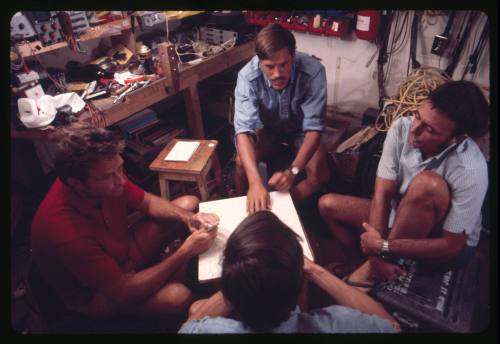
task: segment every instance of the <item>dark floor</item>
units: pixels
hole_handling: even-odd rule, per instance
[[[63,313],[51,314],[52,320],[57,319],[55,323],[47,324],[47,317],[39,315],[47,313],[47,309],[54,308],[47,291],[40,286],[40,278],[34,273],[31,265],[29,245],[29,229],[33,214],[55,177],[42,175],[31,183],[37,187],[19,187],[17,191],[22,202],[22,213],[11,232],[11,254],[12,258],[11,267],[11,284],[12,292],[11,305],[12,327],[15,332],[24,333],[35,333],[47,331],[61,333],[71,332],[84,333],[154,333],[175,332],[176,328],[169,327],[165,324],[154,323],[135,319],[118,319],[107,322],[95,322],[70,314]],[[324,266],[346,262],[346,258],[338,242],[330,235],[317,210],[318,195],[297,209],[307,235],[315,257],[315,261]],[[484,310],[481,316],[476,317],[476,324],[474,328],[483,328],[489,320],[488,312],[489,308],[489,260],[487,259],[488,266],[483,268],[478,286],[482,292],[477,292],[479,309]],[[333,304],[331,298],[314,285],[310,285],[308,289],[307,307],[312,309]],[[234,189],[232,181],[233,173],[233,167],[230,163],[223,165],[225,185],[223,192],[212,187],[212,199],[234,196]],[[210,285],[194,285],[194,292],[199,298],[208,296],[216,289]],[[489,258],[489,242],[487,232],[481,241],[479,250]],[[159,195],[158,186],[153,183],[146,189]],[[173,187],[174,191],[181,192],[180,187]]]

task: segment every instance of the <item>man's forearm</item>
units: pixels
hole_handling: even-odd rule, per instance
[[[197,320],[201,319],[206,316],[215,317],[219,316],[222,317],[226,317],[232,312],[232,307],[230,303],[226,300],[221,291],[218,291],[209,298],[202,301],[195,311],[190,314],[188,320]]]
[[[248,133],[242,133],[237,135],[236,139],[238,151],[239,156],[243,165],[248,181],[249,185],[257,183],[263,184],[261,178],[258,168],[258,163],[256,157],[254,146]]]
[[[395,256],[421,260],[437,263],[446,261],[458,255],[465,245],[465,237],[461,240],[448,240],[442,237],[436,238],[412,239],[393,239],[389,241],[390,252]]]
[[[373,197],[371,202],[369,222],[374,228],[378,230],[382,237],[386,238],[388,234],[388,224],[391,207],[391,200],[396,190],[397,185],[396,182],[378,177],[376,177]]]
[[[291,165],[298,167],[302,170],[305,167],[316,151],[320,143],[321,132],[317,131],[309,131],[305,133],[304,141],[298,151],[296,156]]]
[[[147,194],[147,197],[149,197],[148,204],[146,211],[147,214],[156,219],[161,220],[175,219],[187,224],[190,217],[193,216],[193,213],[175,204],[157,196],[152,194]]]
[[[121,303],[127,303],[140,301],[150,296],[160,289],[177,270],[182,266],[188,263],[193,256],[182,247],[170,256],[159,263],[138,272],[124,274],[111,290],[108,291],[109,296]]]
[[[386,238],[388,234],[388,224],[390,212],[390,199],[378,198],[374,197],[372,200],[370,210],[369,222],[373,227],[377,229],[382,237]]]
[[[364,313],[377,315],[385,319],[394,324],[397,329],[398,327],[397,321],[386,311],[382,305],[366,294],[348,285],[335,276],[330,273],[322,267],[318,265],[316,265],[312,272],[310,279],[333,298],[340,305],[359,310]]]

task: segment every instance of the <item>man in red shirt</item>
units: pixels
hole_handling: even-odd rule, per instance
[[[58,176],[36,213],[32,225],[31,242],[35,261],[43,276],[54,289],[68,309],[93,317],[107,317],[119,314],[127,314],[174,321],[185,319],[192,300],[191,292],[186,286],[178,281],[183,269],[192,258],[207,250],[213,244],[217,230],[205,230],[217,227],[219,219],[215,214],[194,213],[200,200],[193,196],[183,196],[171,202],[146,192],[126,178],[123,169],[123,161],[119,154],[125,145],[119,136],[108,130],[79,125],[71,126],[64,130],[55,164]],[[129,229],[127,221],[127,212],[131,209],[139,210],[150,217]],[[167,244],[180,236],[186,238],[181,246],[167,258],[160,258],[161,253]]]

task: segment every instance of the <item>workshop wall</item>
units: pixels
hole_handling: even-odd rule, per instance
[[[375,43],[357,38],[354,31],[342,38],[317,35],[306,32],[293,31],[297,44],[297,50],[319,57],[326,68],[328,89],[327,101],[337,112],[348,112],[355,116],[360,118],[367,108],[378,108],[379,93],[377,83],[377,66],[378,51]],[[432,17],[424,15],[423,19],[420,23],[417,42],[416,57],[422,67],[433,67],[444,70],[450,62],[449,53],[441,57],[430,53],[435,34],[441,34],[444,30],[449,17],[438,15]],[[406,80],[410,50],[410,42],[409,38],[413,11],[397,11],[401,13],[409,12],[407,39],[400,51],[391,57],[390,63],[385,65],[385,70],[389,70],[385,86],[387,95],[392,97],[398,90],[399,85]],[[481,12],[475,21],[456,68],[453,74],[453,80],[460,80],[472,52],[478,40],[487,18],[486,14]],[[472,80],[478,83],[489,97],[490,57],[489,45],[487,43],[478,65],[478,70]],[[457,18],[463,15],[465,11],[457,11]],[[463,79],[471,80],[471,73]],[[369,64],[368,63],[375,53],[377,54]]]

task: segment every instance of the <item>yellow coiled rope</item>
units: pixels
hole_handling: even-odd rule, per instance
[[[388,130],[393,121],[403,116],[411,115],[418,107],[424,99],[426,99],[429,93],[440,85],[450,80],[448,76],[436,68],[429,67],[417,69],[410,74],[407,79],[399,88],[399,94],[388,99],[384,99],[384,108],[378,116],[374,127],[379,131],[384,132]]]

